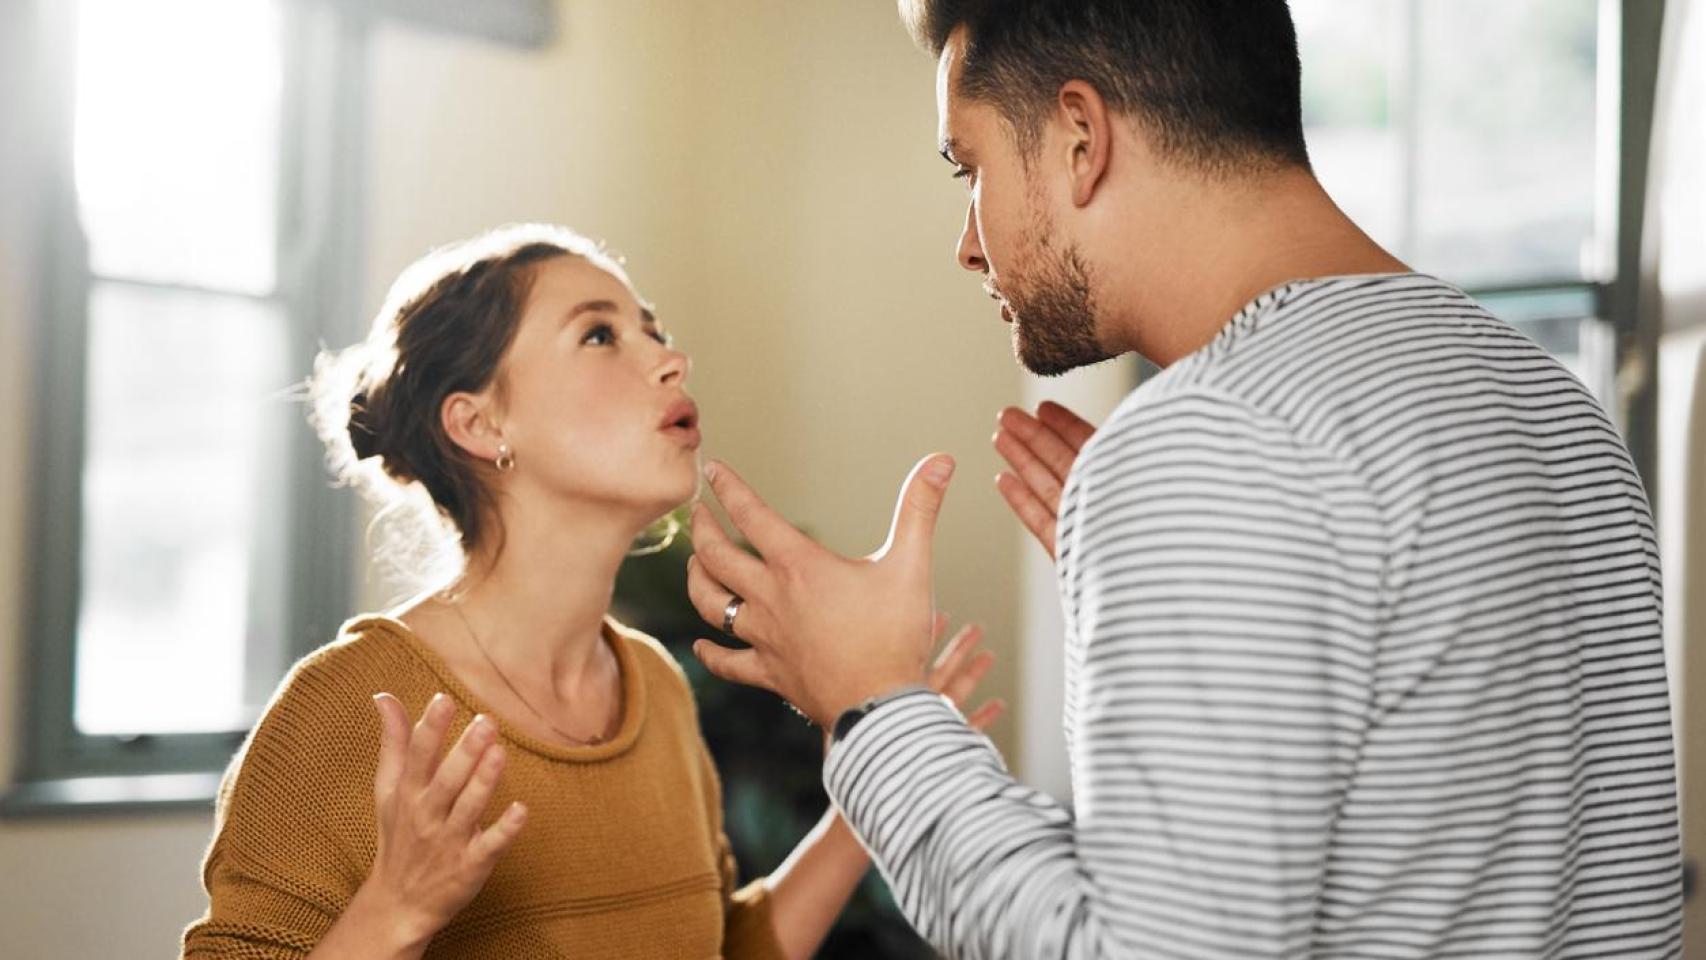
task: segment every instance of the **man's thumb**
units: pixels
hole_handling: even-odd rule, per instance
[[[881,552],[884,557],[895,552],[916,555],[928,561],[937,520],[955,465],[953,458],[944,454],[932,454],[919,462],[910,473],[902,487],[888,541]]]

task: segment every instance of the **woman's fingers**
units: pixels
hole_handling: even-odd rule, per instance
[[[476,757],[444,821],[453,834],[465,836],[474,830],[488,806],[501,776],[506,760],[505,751],[499,743],[489,743]]]
[[[1016,516],[1038,541],[1051,559],[1055,559],[1055,537],[1058,510],[1047,506],[1018,478],[1013,473],[1003,472],[995,478],[998,491]]]
[[[433,819],[443,818],[460,795],[465,793],[477,764],[495,739],[496,731],[493,722],[483,715],[477,715],[464,731],[454,746],[439,765],[420,797],[424,811]]]
[[[415,725],[409,739],[401,785],[412,792],[417,792],[425,786],[437,766],[437,758],[450,722],[455,712],[454,704],[443,693],[434,696]]]
[[[966,721],[969,726],[980,731],[987,731],[993,724],[1005,711],[1007,703],[998,699],[983,704],[975,711],[966,717]]]
[[[946,686],[941,692],[963,709],[971,694],[992,668],[996,657],[991,651],[979,651],[968,659],[957,673],[948,678]]]
[[[393,695],[381,692],[373,697],[380,724],[380,740],[374,781],[375,799],[382,805],[388,803],[395,790],[404,766],[408,733],[407,711]]]
[[[1052,401],[1046,401],[1038,406],[1037,417],[1040,423],[1054,431],[1075,453],[1080,450],[1093,434],[1095,429],[1094,425],[1085,420],[1064,406]]]
[[[929,682],[932,687],[939,690],[944,689],[949,679],[959,670],[984,635],[979,624],[971,623],[963,626],[943,648],[930,670]],[[941,617],[940,622],[945,624],[947,618]]]
[[[469,853],[484,866],[490,867],[515,839],[525,822],[527,814],[526,807],[518,801],[510,804],[492,825],[480,833],[470,842]]]

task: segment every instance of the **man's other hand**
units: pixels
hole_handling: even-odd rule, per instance
[[[1013,512],[1040,543],[1051,558],[1055,558],[1055,533],[1061,493],[1071,468],[1079,452],[1094,432],[1094,427],[1065,407],[1052,402],[1043,402],[1034,416],[1018,408],[1008,407],[998,415],[998,428],[993,438],[994,447],[1013,469],[999,473],[996,479],[997,488]]]

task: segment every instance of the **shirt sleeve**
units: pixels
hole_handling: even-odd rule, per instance
[[[208,897],[207,912],[184,932],[183,957],[197,960],[297,960],[311,952],[342,913],[367,874],[373,851],[372,774],[378,751],[377,724],[351,723],[349,729],[361,732],[328,737],[327,704],[348,703],[363,707],[364,696],[351,696],[309,662],[290,676],[228,771],[217,802],[214,836],[203,864],[203,881]]]
[[[865,718],[827,758],[825,786],[869,848],[913,925],[946,956],[966,958],[1307,957],[1334,816],[1357,757],[1371,693],[1369,652],[1379,608],[1380,524],[1364,486],[1330,457],[1299,441],[1287,426],[1217,393],[1183,392],[1120,411],[1086,448],[1063,496],[1056,554],[1066,623],[1067,722],[1076,812],[1009,776],[993,746],[940,697],[922,691],[895,699]]]

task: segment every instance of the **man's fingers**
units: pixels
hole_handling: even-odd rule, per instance
[[[509,847],[524,825],[527,817],[527,810],[519,801],[510,804],[494,823],[471,841],[469,851],[478,862],[485,866],[494,864],[500,855]]]
[[[463,793],[477,764],[495,738],[496,730],[491,720],[483,715],[477,715],[463,732],[455,745],[445,757],[432,777],[422,795],[422,801],[427,812],[434,817],[444,817],[459,795]]]
[[[1034,469],[1048,473],[1046,483],[1032,483],[1043,493],[1046,486],[1053,486],[1057,499],[1059,489],[1064,483],[1077,456],[1077,448],[1071,446],[1065,438],[1046,424],[1017,408],[1007,408],[998,416],[997,448],[1028,482],[1033,479],[1022,464],[1035,463]],[[1009,451],[1016,446],[1025,456],[1017,458]]]
[[[950,621],[949,615],[946,612],[938,611],[933,614],[931,634],[931,638],[932,642],[939,641],[947,626]]]
[[[1052,560],[1055,556],[1056,512],[1046,507],[1024,483],[1011,473],[1003,472],[995,478],[998,491],[1021,522],[1039,542]]]
[[[1046,464],[1038,457],[1035,448],[1013,431],[1003,427],[995,433],[994,442],[995,449],[1012,468],[1012,472],[1021,479],[1046,506],[1057,508],[1061,494],[1064,473],[1057,475],[1052,466]],[[1064,445],[1056,436],[1053,441],[1064,451]],[[1070,470],[1070,460],[1066,467]]]
[[[1051,401],[1046,401],[1038,406],[1037,417],[1040,422],[1051,429],[1067,443],[1076,454],[1095,432],[1095,426],[1062,405]]]
[[[756,650],[736,650],[720,646],[712,641],[700,639],[693,644],[693,653],[712,674],[729,681],[765,689],[772,689],[761,663]]]
[[[409,727],[406,709],[392,694],[381,692],[373,698],[380,721],[380,741],[375,774],[375,798],[381,804],[387,803],[394,793],[404,768]]]
[[[731,540],[708,508],[697,504],[692,510],[690,522],[695,554],[713,579],[744,597],[760,595],[763,591],[761,584],[766,576],[764,563],[742,549]]]
[[[783,517],[766,504],[732,468],[718,461],[711,461],[704,467],[707,481],[738,531],[767,558],[809,541]]]
[[[489,804],[506,762],[506,754],[501,744],[491,742],[477,757],[468,777],[456,796],[446,818],[446,825],[456,833],[464,835],[474,829]]]
[[[975,711],[966,717],[966,721],[969,726],[980,731],[987,731],[992,724],[1006,711],[1006,703],[998,699],[983,704]]]
[[[410,735],[401,783],[405,787],[415,791],[423,788],[434,772],[447,728],[455,712],[455,705],[442,693],[437,693],[430,701]]]
[[[722,631],[727,606],[737,592],[724,585],[709,573],[706,565],[697,554],[688,559],[687,589],[690,602],[705,622]],[[745,642],[761,644],[768,636],[762,628],[766,621],[761,602],[744,597],[735,617],[734,635]]]
[[[927,566],[931,558],[933,537],[937,520],[955,465],[951,457],[941,454],[932,454],[919,461],[907,477],[901,489],[888,541],[878,553],[879,558],[897,552]]]

